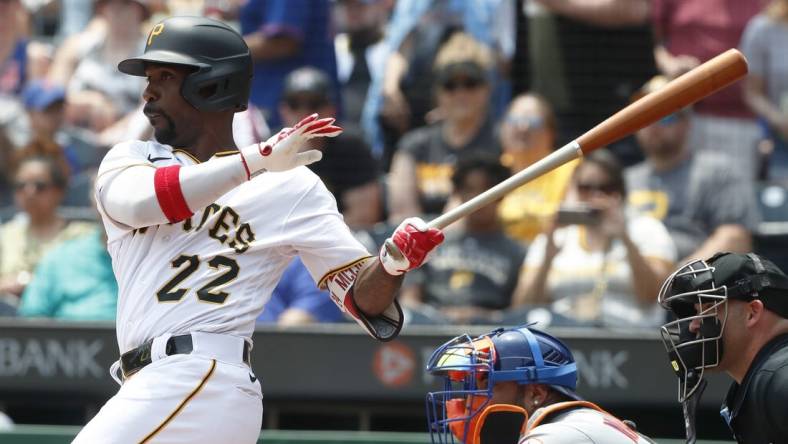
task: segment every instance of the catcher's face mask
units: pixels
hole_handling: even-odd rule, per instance
[[[443,443],[466,442],[466,438],[477,425],[480,412],[489,404],[492,397],[492,385],[488,383],[489,371],[495,358],[495,350],[490,339],[486,336],[474,339],[467,335],[461,335],[448,342],[435,351],[428,362],[428,371],[443,376],[445,390],[427,393],[427,412],[429,429],[433,443]]]
[[[574,391],[577,383],[577,369],[574,359],[566,346],[557,339],[541,331],[523,326],[512,329],[499,329],[476,338],[465,335],[458,336],[437,349],[428,362],[427,371],[444,379],[444,390],[427,394],[427,412],[429,429],[433,443],[451,443],[459,441],[468,444],[494,443],[499,444],[516,443],[527,422],[527,413],[521,406],[493,403],[493,388],[497,383],[516,382],[519,387],[529,384],[545,384],[573,399],[580,399]]]
[[[659,303],[674,314],[677,319],[667,323],[661,327],[661,336],[668,353],[672,369],[679,378],[678,400],[683,403],[692,396],[701,384],[705,370],[719,365],[723,351],[722,337],[727,317],[728,290],[726,286],[716,286],[713,277],[714,267],[704,261],[698,260],[681,267],[665,280],[658,297]]]

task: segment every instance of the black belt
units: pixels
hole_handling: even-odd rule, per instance
[[[147,341],[140,346],[121,355],[120,360],[120,368],[124,379],[129,377],[140,370],[147,365],[152,363],[151,354],[153,339]],[[169,337],[165,347],[165,351],[166,355],[185,354],[190,354],[193,350],[193,340],[190,334]],[[242,361],[250,366],[250,344],[244,340]]]

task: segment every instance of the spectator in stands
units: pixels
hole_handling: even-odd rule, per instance
[[[67,173],[61,161],[53,157],[34,156],[21,159],[16,170],[13,183],[15,204],[22,211],[14,219],[0,226],[0,295],[11,296],[11,301],[20,296],[30,280],[35,267],[43,255],[59,243],[93,230],[96,225],[85,222],[66,220],[57,213],[58,206],[63,198],[67,183]]]
[[[257,322],[267,324],[275,324],[283,326],[301,325],[315,323],[330,323],[341,322],[346,318],[331,299],[328,291],[320,290],[317,286],[299,257],[295,257],[284,272],[281,279],[271,295]]]
[[[66,92],[61,86],[44,80],[36,80],[29,83],[23,91],[22,98],[29,118],[30,134],[31,139],[28,146],[32,151],[34,147],[39,147],[43,151],[37,154],[43,154],[47,151],[56,156],[64,156],[68,163],[70,174],[76,174],[83,168],[82,161],[79,157],[75,148],[71,143],[72,139],[71,135],[63,129],[65,100]]]
[[[543,96],[553,107],[558,117],[557,146],[562,146],[625,106],[634,92],[657,72],[653,54],[653,37],[649,20],[650,0],[534,0],[523,2],[523,17],[518,21],[517,46],[512,68],[513,92],[532,91]],[[609,147],[627,165],[643,159],[633,138],[627,138]]]
[[[391,220],[422,214],[432,215],[442,212],[451,193],[451,177],[455,163],[460,158],[476,151],[482,151],[497,155],[500,151],[493,129],[493,123],[489,113],[491,92],[490,74],[493,64],[493,56],[489,48],[464,33],[455,33],[440,49],[434,67],[436,81],[432,89],[437,101],[437,107],[434,113],[440,120],[431,125],[413,130],[404,136],[400,142],[393,160],[388,182]]]
[[[525,93],[513,99],[500,126],[500,136],[502,152],[502,162],[515,173],[522,170],[551,153],[555,147],[557,125],[555,116],[549,103],[543,97],[530,93]],[[544,231],[562,200],[573,170],[578,162],[572,161],[516,189],[505,197],[501,203],[499,213],[504,227],[508,235],[527,245],[540,233]]]
[[[338,33],[334,42],[344,115],[341,124],[347,130],[360,131],[362,111],[367,97],[367,93],[373,80],[382,78],[388,53],[384,38],[384,30],[393,2],[389,0],[341,0],[335,3],[334,12],[338,28]]]
[[[114,320],[116,315],[118,286],[112,268],[112,263],[106,247],[107,238],[104,229],[96,225],[92,231],[63,242],[44,255],[36,267],[31,282],[24,290],[17,315],[25,317],[44,317],[65,320]],[[91,186],[84,190],[95,211],[95,204],[93,193],[95,186],[95,171],[89,171],[91,178]]]
[[[263,111],[266,120],[271,128],[278,128],[283,125],[276,109],[281,101],[285,77],[293,70],[303,66],[313,66],[325,72],[331,80],[331,96],[334,102],[339,104],[336,60],[330,26],[330,2],[326,0],[248,0],[241,9],[239,18],[243,35],[250,49],[255,64],[252,84],[251,101]]]
[[[322,138],[311,141],[308,149],[319,149],[323,154],[322,160],[308,166],[321,178],[327,187],[335,196],[339,210],[350,227],[356,229],[368,227],[382,220],[383,213],[382,192],[382,185],[378,163],[372,156],[368,146],[359,135],[347,131],[334,138]],[[305,117],[313,113],[332,116],[336,115],[337,108],[332,101],[332,89],[330,77],[325,73],[313,67],[303,67],[292,72],[286,77],[279,111],[286,126],[292,126]]]
[[[431,354],[427,364],[427,373],[439,379],[441,388],[427,394],[427,418],[432,444],[448,443],[543,444],[591,444],[646,444],[654,442],[635,431],[634,424],[622,421],[598,406],[581,398],[576,391],[578,378],[578,366],[569,348],[556,337],[530,326],[521,325],[513,328],[501,328],[477,337],[464,333],[443,344]]]
[[[454,32],[463,32],[492,49],[493,61],[490,66],[493,97],[495,112],[502,112],[509,98],[508,85],[508,64],[514,51],[514,0],[481,0],[477,1],[435,0],[398,0],[386,34],[386,44],[389,49],[383,78],[373,80],[363,114],[364,131],[372,141],[374,153],[383,160],[384,169],[388,171],[398,141],[407,132],[431,122],[427,115],[433,108],[432,96],[424,93],[435,86],[434,67],[437,53]]]
[[[0,127],[0,221],[3,221],[3,209],[13,204],[12,175],[15,149],[7,136],[4,128]]]
[[[548,305],[555,313],[592,325],[645,327],[657,325],[664,319],[654,297],[676,260],[676,249],[666,229],[658,220],[648,216],[634,215],[627,211],[623,170],[611,152],[603,150],[590,153],[575,169],[565,203],[573,207],[590,208],[589,217],[582,221],[563,220],[561,211],[558,212],[551,228],[537,238],[528,250],[520,281],[514,295],[513,306]]]
[[[27,79],[28,49],[28,41],[25,36],[21,24],[21,18],[24,13],[24,8],[20,0],[2,0],[0,4],[0,95],[18,95],[22,90]]]
[[[771,152],[769,156],[769,177],[775,179],[788,180],[788,63],[785,62],[784,51],[788,44],[788,0],[772,0],[764,11],[749,22],[742,38],[741,47],[748,60],[749,74],[744,81],[744,99],[748,106],[759,118],[763,132],[763,137],[771,142]]]
[[[401,300],[411,310],[425,314],[445,323],[495,323],[500,312],[510,306],[512,293],[517,282],[519,270],[525,254],[524,248],[504,233],[498,218],[498,201],[467,216],[462,229],[449,232],[442,246],[431,255],[430,261],[408,278],[403,286]],[[473,156],[469,156],[458,162],[452,178],[454,189],[460,201],[465,202],[509,177],[509,169],[500,164],[496,156],[483,153]],[[433,315],[440,312],[440,318]]]
[[[44,317],[65,320],[113,320],[116,316],[118,287],[112,269],[111,259],[106,249],[106,235],[103,229],[96,226],[93,232],[65,241],[44,256],[36,268],[31,281],[24,291],[17,315],[25,317]]]
[[[738,47],[745,26],[762,8],[767,0],[652,0],[654,33],[656,38],[655,57],[659,70],[670,78],[680,75],[730,48]],[[742,96],[743,81],[732,85],[700,101],[693,106],[692,127],[689,137],[691,149],[698,151],[711,151],[725,154],[752,178],[755,174],[755,149],[759,134],[759,129]]]
[[[677,247],[679,263],[684,263],[690,260],[707,258],[719,251],[745,252],[751,250],[752,240],[751,231],[755,229],[759,218],[752,181],[741,163],[735,163],[725,155],[708,152],[694,152],[687,137],[694,122],[686,109],[677,112],[639,131],[636,136],[646,157],[645,161],[628,169],[626,176],[630,204],[637,209],[662,221],[670,233]],[[658,90],[668,81],[663,77],[659,75],[644,86],[643,92],[648,93]]]
[[[67,87],[67,119],[70,123],[99,133],[122,119],[130,118],[131,113],[137,110],[139,102],[139,92],[143,86],[143,78],[122,75],[117,69],[118,62],[140,52],[145,44],[146,37],[142,30],[142,23],[150,13],[145,0],[101,0],[96,3],[96,15],[86,30],[67,39],[57,52],[48,79]]]

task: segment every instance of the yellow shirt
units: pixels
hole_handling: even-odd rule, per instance
[[[499,207],[499,216],[506,232],[509,236],[522,242],[528,244],[539,234],[543,231],[562,201],[573,172],[580,160],[574,160],[532,181],[525,184],[511,192],[504,198]]]

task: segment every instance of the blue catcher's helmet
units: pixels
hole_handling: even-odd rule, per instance
[[[569,348],[556,338],[544,332],[524,326],[510,329],[499,329],[473,339],[467,334],[458,336],[438,348],[432,355],[427,366],[427,371],[444,379],[444,390],[428,393],[426,401],[428,425],[433,443],[454,443],[456,438],[463,443],[475,425],[473,420],[490,404],[494,385],[501,382],[513,381],[519,384],[544,384],[572,399],[581,400],[575,392],[577,384],[577,366]]]

